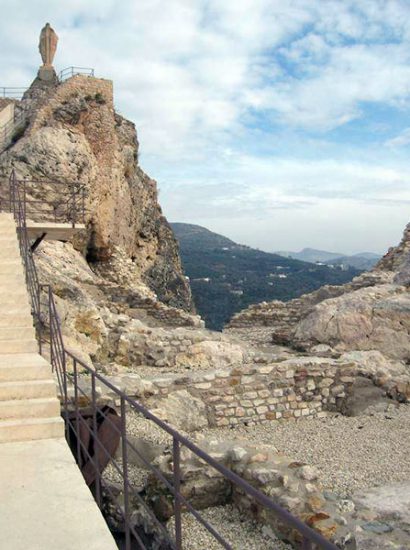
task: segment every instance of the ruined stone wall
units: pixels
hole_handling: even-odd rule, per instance
[[[268,365],[245,366],[173,376],[167,375],[144,380],[141,386],[132,376],[122,380],[122,387],[128,395],[139,398],[156,414],[173,424],[172,411],[168,408],[167,398],[171,396],[175,407],[176,392],[181,392],[181,397],[186,391],[193,398],[192,406],[198,406],[198,414],[206,415],[205,421],[210,426],[225,426],[245,423],[249,425],[276,420],[293,420],[303,417],[325,417],[329,411],[340,411],[351,391],[357,373],[356,364],[335,360],[301,358]]]

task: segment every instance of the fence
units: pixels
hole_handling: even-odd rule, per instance
[[[84,75],[92,77],[94,77],[94,69],[92,68],[80,67],[68,67],[60,71],[60,72],[58,76],[59,81],[62,82],[76,75]]]
[[[0,152],[9,145],[9,143],[13,141],[13,139],[16,134],[20,129],[24,129],[27,121],[28,110],[24,108],[20,107],[14,109],[14,115],[13,119],[8,122],[0,128]]]
[[[3,209],[7,209],[7,203],[10,212],[13,212],[21,202],[25,220],[29,219],[35,222],[69,223],[73,228],[79,223],[85,223],[85,215],[86,211],[85,207],[86,191],[85,186],[75,182],[61,182],[54,180],[40,179],[42,180],[31,180],[27,178],[18,181],[14,172],[11,173],[8,193],[0,195],[1,202],[5,205]]]
[[[232,549],[230,543],[215,530],[201,515],[181,492],[181,449],[186,448],[203,462],[222,475],[224,479],[237,486],[249,497],[277,515],[282,522],[299,533],[302,550],[311,550],[316,547],[326,550],[337,550],[336,546],[331,543],[233,472],[219,463],[193,443],[112,384],[65,348],[58,313],[51,287],[39,285],[26,228],[26,203],[13,171],[10,177],[12,211],[15,218],[20,239],[20,248],[26,270],[26,276],[33,303],[33,313],[39,326],[40,350],[44,352],[48,346],[52,367],[56,375],[63,404],[67,440],[73,445],[72,434],[75,436],[74,455],[88,485],[92,488],[95,499],[100,508],[104,508],[104,495],[109,494],[123,522],[126,550],[133,548],[149,549],[143,533],[132,521],[131,500],[135,499],[148,515],[162,540],[173,550],[182,550],[185,535],[182,526],[182,512],[187,510],[218,541],[222,548]],[[155,466],[148,462],[127,436],[128,420],[131,414],[137,414],[151,421],[172,439],[172,470],[171,481]],[[130,480],[127,456],[130,451],[134,452],[157,479],[161,482],[172,497],[175,526],[172,534],[167,530]],[[97,382],[109,389],[119,402],[120,416],[114,421],[111,413],[105,411],[97,402]],[[114,439],[121,441],[122,458],[117,461],[113,455],[112,441],[108,444],[100,435],[98,426],[102,419],[109,426]],[[109,463],[121,480],[123,498],[121,502],[112,491],[112,487],[104,477],[104,466]],[[91,379],[91,397],[81,386],[80,371]],[[40,293],[47,307],[46,311],[41,310]],[[80,403],[88,405],[88,414],[87,418]],[[45,327],[47,317],[49,327],[47,335]]]
[[[20,100],[26,91],[28,89],[24,87],[0,87],[0,98],[8,98],[13,99]]]

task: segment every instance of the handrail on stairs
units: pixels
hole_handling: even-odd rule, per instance
[[[131,513],[131,503],[134,499],[143,507],[162,538],[171,549],[182,550],[185,532],[182,527],[182,510],[189,511],[201,525],[208,530],[224,549],[232,550],[230,543],[207,522],[182,493],[181,449],[185,447],[255,502],[278,517],[279,521],[298,533],[299,547],[303,550],[318,548],[325,550],[338,550],[336,546],[288,511],[277,504],[269,497],[251,485],[231,470],[222,465],[192,442],[111,383],[103,376],[65,348],[56,302],[50,285],[40,285],[27,231],[24,189],[19,186],[14,169],[10,176],[10,208],[16,222],[22,258],[26,273],[27,284],[32,302],[32,309],[38,331],[40,352],[46,353],[44,344],[48,344],[51,364],[56,375],[63,404],[67,441],[72,443],[71,434],[76,435],[74,454],[86,480],[93,492],[97,504],[104,511],[104,501],[109,493],[113,497],[110,485],[104,477],[102,465],[110,463],[122,480],[123,502],[115,501],[116,510],[124,522],[125,550],[132,550],[132,539],[141,549],[147,549],[142,533],[136,526]],[[172,438],[172,464],[171,481],[165,477],[161,471],[150,463],[127,437],[127,416],[132,412],[151,421]],[[135,452],[158,480],[162,482],[173,503],[175,525],[173,537],[158,519],[130,480],[127,456],[129,451]],[[120,417],[117,423],[113,422],[97,402],[97,381],[113,392],[120,404]],[[122,456],[119,462],[113,456],[112,449],[106,446],[99,434],[98,421],[101,417],[109,425],[115,437],[121,440]],[[80,371],[91,380],[91,396],[85,391],[80,379]],[[91,410],[88,422],[82,413],[81,402],[86,402]],[[41,297],[45,297],[46,311],[42,311]],[[45,330],[48,322],[48,338]]]

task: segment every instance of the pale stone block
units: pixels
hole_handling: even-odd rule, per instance
[[[196,389],[200,389],[204,390],[211,389],[212,385],[208,382],[202,382],[204,383],[199,383],[194,385],[194,386]]]
[[[273,368],[273,366],[265,366],[258,368],[257,371],[262,374],[270,374],[272,372]]]
[[[256,399],[258,397],[257,392],[246,392],[242,394],[245,399]]]

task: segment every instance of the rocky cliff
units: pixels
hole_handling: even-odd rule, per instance
[[[402,242],[396,247],[390,249],[372,271],[362,274],[346,285],[336,286],[326,286],[316,291],[286,303],[278,301],[254,305],[234,316],[227,328],[232,330],[255,326],[265,327],[270,330],[271,342],[315,354],[318,345],[324,344],[332,349],[340,352],[354,350],[377,350],[390,358],[408,361],[410,357],[410,295],[408,286],[410,282],[410,226],[406,226]]]
[[[61,84],[55,82],[45,83],[37,78],[18,105],[27,111],[26,125],[16,133],[8,149],[0,155],[0,171],[3,197],[7,192],[7,176],[13,166],[19,178],[37,181],[39,190],[45,180],[52,180],[68,186],[74,182],[86,187],[86,233],[74,243],[90,263],[105,266],[117,248],[131,261],[133,277],[148,285],[164,303],[189,311],[192,307],[190,288],[183,275],[176,241],[158,203],[156,182],[144,173],[138,163],[138,142],[134,124],[114,111],[112,81],[77,75]]]

